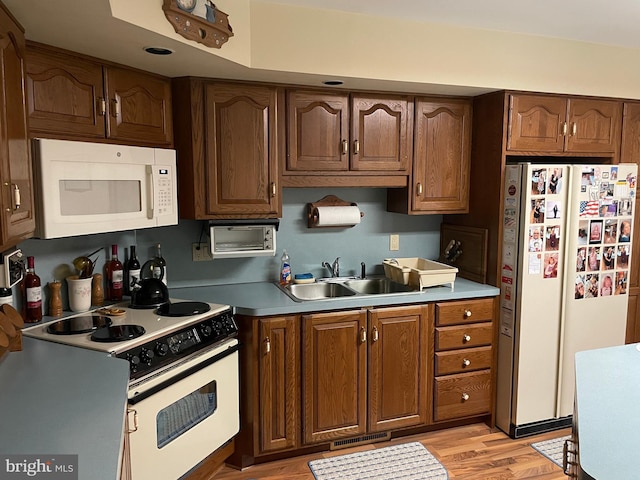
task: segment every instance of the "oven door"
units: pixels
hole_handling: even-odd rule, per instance
[[[239,394],[238,341],[234,339],[197,357],[197,362],[192,361],[156,378],[152,388],[141,391],[128,401],[128,437],[130,466],[132,480],[157,479],[178,479],[239,432]]]

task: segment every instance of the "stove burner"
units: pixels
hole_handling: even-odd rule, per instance
[[[91,337],[91,341],[102,342],[118,342],[133,339],[139,337],[145,333],[145,330],[142,326],[127,324],[121,325],[112,325],[95,330]]]
[[[201,314],[208,312],[211,308],[209,304],[201,302],[186,302],[168,303],[164,304],[158,307],[156,313],[161,316],[178,317],[189,316]]]
[[[110,318],[102,315],[81,315],[83,316],[72,317],[64,319],[51,323],[47,328],[48,333],[59,335],[68,335],[92,332],[97,329],[110,326],[112,322]]]

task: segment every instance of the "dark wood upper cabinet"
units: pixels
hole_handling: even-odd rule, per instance
[[[620,132],[622,116],[622,102],[607,100],[558,97],[542,95],[513,94],[509,96],[509,118],[507,144],[507,150],[511,152],[598,154],[616,154],[619,150]]]
[[[170,80],[159,76],[123,67],[105,64],[91,58],[75,55],[50,47],[35,44],[29,46],[26,61],[29,126],[31,136],[97,141],[103,140],[123,143],[156,146],[173,146],[173,136]]]
[[[287,91],[287,157],[284,163],[283,180],[285,186],[391,186],[406,185],[406,176],[409,170],[412,139],[411,104],[408,96],[396,95],[371,95],[343,92],[342,93],[292,89]]]
[[[388,189],[387,210],[396,212],[414,214],[463,213],[467,211],[469,199],[471,132],[472,109],[470,101],[462,99],[438,99],[422,97],[415,100],[414,119],[413,171],[410,185],[403,189]]]
[[[176,147],[178,158],[178,170],[180,217],[195,219],[258,218],[276,218],[281,216],[282,198],[278,175],[278,152],[282,151],[281,140],[284,136],[279,129],[279,109],[284,106],[283,91],[277,87],[252,84],[217,82],[192,78],[180,78],[173,81],[173,92],[175,119],[182,127],[176,130]]]
[[[35,229],[33,187],[27,128],[26,109],[26,95],[24,87],[24,73],[25,41],[24,32],[2,3],[0,3],[0,67],[2,71],[0,89],[0,208],[2,208],[1,223],[0,250],[4,251],[32,236]]]

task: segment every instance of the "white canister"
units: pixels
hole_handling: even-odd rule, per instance
[[[69,308],[75,312],[84,312],[89,310],[91,306],[92,277],[84,278],[80,278],[76,275],[73,275],[66,278],[68,285]]]

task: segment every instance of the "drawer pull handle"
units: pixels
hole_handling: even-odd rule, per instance
[[[277,192],[276,189],[276,184],[277,183],[273,182],[271,184],[271,196],[274,197],[275,197]]]
[[[348,154],[348,148],[349,150],[348,141],[346,140],[342,140],[342,154],[344,155]]]
[[[355,154],[359,154],[360,150],[360,147],[359,140],[354,140],[354,149],[353,153]]]
[[[264,348],[265,354],[271,353],[270,352],[271,348],[270,339],[269,337],[266,337],[264,341]]]
[[[464,317],[467,318],[471,317],[472,316],[472,312],[469,310],[465,310],[464,313]]]
[[[416,186],[416,193],[419,197],[420,194],[421,196],[423,192],[423,188],[421,183],[418,183]]]
[[[562,130],[563,136],[566,136],[567,134],[568,129],[567,126],[567,122],[564,122],[562,126]]]
[[[465,393],[463,393],[461,399],[462,397],[462,401],[468,401],[470,397],[469,394]]]
[[[471,340],[471,336],[467,334],[464,334],[463,337],[463,342],[470,342]]]
[[[463,365],[463,367],[467,367],[471,365],[471,361],[470,360],[465,358],[462,363]]]
[[[379,338],[378,330],[377,327],[374,326],[372,332],[372,342],[377,342]]]
[[[576,136],[577,132],[577,125],[574,121],[572,124],[571,131],[571,136]]]

